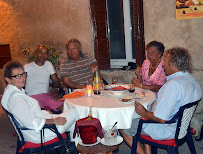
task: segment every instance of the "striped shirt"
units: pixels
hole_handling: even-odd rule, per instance
[[[68,58],[62,61],[60,68],[61,73],[61,77],[68,77],[72,83],[79,85],[85,85],[85,81],[88,80],[90,84],[92,83],[93,79],[93,74],[90,68],[91,66],[92,65],[97,63],[97,62],[93,56],[94,55],[88,54],[82,54],[79,60],[76,62],[73,61],[68,59]]]

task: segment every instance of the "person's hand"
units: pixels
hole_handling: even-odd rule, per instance
[[[51,98],[55,100],[60,100],[61,96],[60,95],[60,91],[57,89],[53,89],[51,92]]]
[[[137,78],[132,78],[131,81],[134,86],[139,87],[140,87],[141,83],[140,82]]]
[[[56,125],[65,125],[67,121],[65,117],[57,117],[56,119],[55,117]]]
[[[141,74],[141,67],[138,66],[135,71],[135,74],[138,76],[142,75]]]
[[[80,89],[86,88],[85,87],[85,85],[80,85]]]
[[[143,116],[141,117],[146,117],[147,114],[147,110],[143,107],[143,105],[138,102],[135,101],[135,110],[137,114]]]
[[[147,117],[140,117],[140,119],[145,120],[149,120],[149,118]]]
[[[51,115],[53,115],[53,113],[49,110],[45,110]]]

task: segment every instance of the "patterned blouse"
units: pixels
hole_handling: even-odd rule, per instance
[[[160,63],[154,72],[150,77],[149,74],[150,66],[150,62],[147,58],[143,63],[142,68],[142,76],[143,84],[150,85],[164,85],[166,81],[166,76],[163,68],[162,66],[164,61],[162,58]]]

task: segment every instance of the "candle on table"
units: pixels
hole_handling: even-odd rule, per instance
[[[86,85],[87,95],[87,96],[91,96],[92,94],[92,85]]]

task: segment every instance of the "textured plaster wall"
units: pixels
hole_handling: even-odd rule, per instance
[[[81,41],[84,51],[90,52],[92,48],[91,37],[90,19],[89,10],[89,0],[28,0],[30,1],[22,0],[0,0],[0,39],[0,44],[10,43],[11,47],[12,59],[21,59],[22,55],[18,54],[20,50],[26,47],[36,48],[37,45],[47,45],[55,47],[58,50],[64,51],[64,46],[67,40],[71,38],[77,38]]]
[[[67,40],[72,38],[76,38],[80,40],[82,45],[82,50],[86,52],[92,52],[92,37],[89,10],[89,0],[19,0],[0,0],[0,44],[10,44],[11,52],[12,59],[20,61],[24,63],[25,56],[21,52],[22,49],[26,47],[35,48],[41,44],[54,47],[58,50],[65,51],[64,47]],[[0,88],[1,94],[3,88],[1,83]]]

